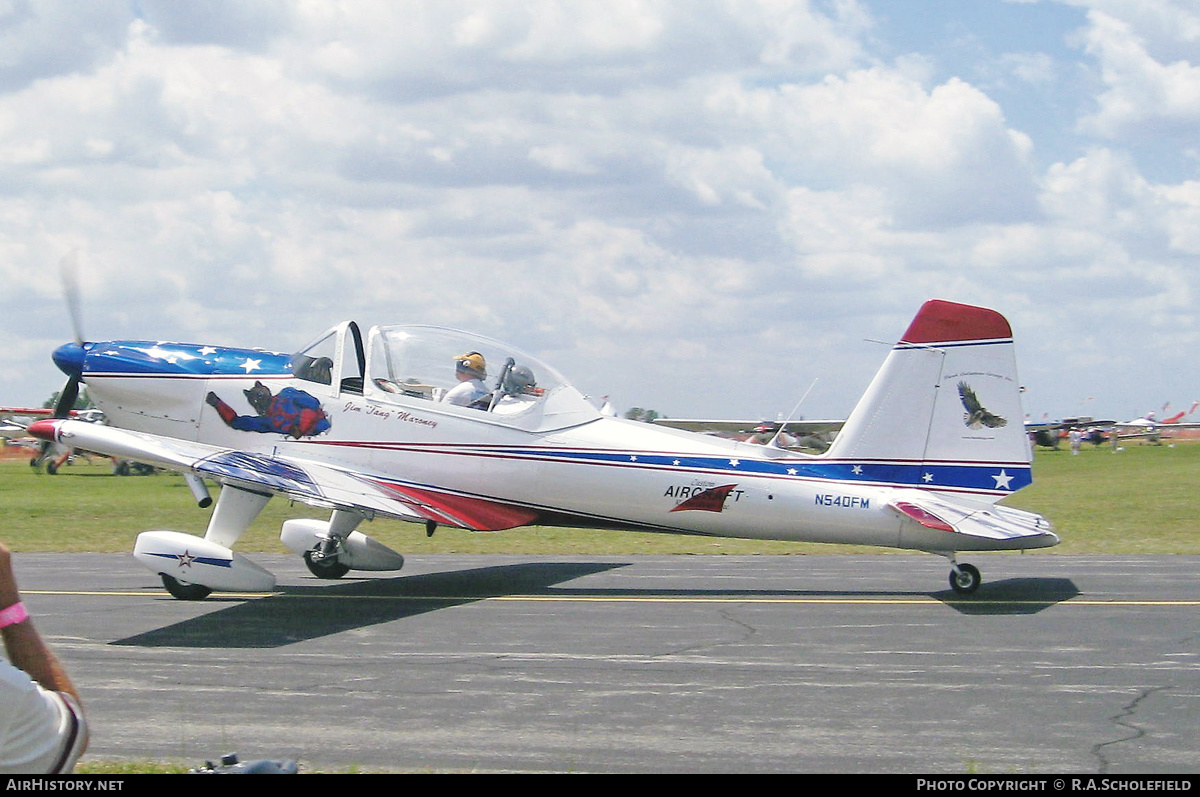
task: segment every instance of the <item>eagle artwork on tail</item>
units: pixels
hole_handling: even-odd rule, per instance
[[[963,416],[965,425],[972,429],[979,429],[983,427],[998,428],[1006,426],[1007,420],[992,413],[981,405],[974,391],[966,382],[960,381],[957,386],[961,401],[966,411]]]

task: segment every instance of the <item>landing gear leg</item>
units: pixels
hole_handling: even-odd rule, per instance
[[[222,491],[203,538],[171,531],[151,531],[140,534],[134,550],[135,559],[148,568],[160,574],[164,587],[176,600],[201,601],[214,591],[267,591],[275,588],[274,576],[239,554],[232,553],[231,548],[267,503],[271,495],[241,489],[227,484]]]

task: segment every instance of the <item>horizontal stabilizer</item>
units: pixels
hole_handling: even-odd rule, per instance
[[[996,505],[952,501],[923,490],[900,491],[887,506],[908,521],[901,532],[902,547],[916,548],[933,551],[1022,549],[1054,546],[1059,541],[1049,522],[1041,515]]]

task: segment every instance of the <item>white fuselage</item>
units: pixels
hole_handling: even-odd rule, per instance
[[[855,478],[855,463],[836,461],[596,414],[578,422],[544,432],[512,427],[501,415],[415,398],[388,396],[378,399],[288,377],[92,375],[88,378],[90,392],[114,426],[262,454],[286,456],[330,465],[400,485],[437,490],[532,509],[543,524],[598,525],[734,537],[860,544],[939,550],[949,547],[941,533],[913,526],[887,507],[898,486]],[[204,399],[211,391],[232,401],[259,383],[275,394],[290,386],[319,397],[330,428],[321,434],[297,438],[277,433],[255,434],[231,428]],[[954,540],[959,550],[977,547]]]

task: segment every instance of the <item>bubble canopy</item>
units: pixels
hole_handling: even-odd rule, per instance
[[[297,355],[297,361],[325,360],[338,363],[333,372],[340,373],[342,384],[359,384],[355,376],[361,376],[362,394],[371,400],[460,415],[474,420],[500,424],[535,431],[544,431],[586,423],[600,417],[598,409],[557,371],[539,359],[507,344],[468,332],[442,327],[418,325],[398,325],[371,327],[362,354],[357,358],[347,350],[358,345],[357,336],[339,335],[335,327]],[[461,381],[459,363],[465,360],[477,366],[481,357],[483,362],[482,383],[488,395],[470,406],[458,406],[443,399]],[[356,359],[364,371],[355,375]]]

